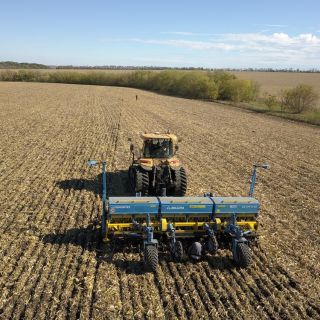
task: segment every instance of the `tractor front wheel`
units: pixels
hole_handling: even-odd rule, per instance
[[[150,271],[155,272],[157,268],[158,264],[158,250],[156,246],[154,245],[146,245],[144,251],[144,264],[146,271]]]

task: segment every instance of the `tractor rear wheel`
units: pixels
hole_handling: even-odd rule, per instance
[[[142,197],[143,196],[147,196],[148,195],[149,185],[149,177],[148,172],[145,172],[141,170],[137,169],[134,174],[134,183],[133,183],[136,194],[137,193],[141,192]]]
[[[175,184],[174,195],[177,196],[185,196],[185,195],[187,188],[187,178],[185,169],[182,166],[180,169],[175,171]]]
[[[144,250],[144,264],[146,271],[150,271],[155,272],[157,268],[158,264],[158,250],[156,246],[154,245],[147,245]]]
[[[174,245],[173,252],[173,256],[175,260],[179,262],[180,261],[182,261],[183,255],[184,254],[182,242],[180,241],[176,241]]]
[[[244,243],[238,243],[236,246],[233,258],[237,266],[244,268],[248,267],[251,264],[252,260],[252,254],[250,249],[248,245]]]

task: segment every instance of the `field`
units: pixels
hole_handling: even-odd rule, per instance
[[[320,218],[320,129],[316,127],[213,103],[169,97],[139,90],[110,87],[6,82],[0,84],[0,232],[0,319],[118,319],[200,319],[320,319],[320,254],[319,250]],[[255,162],[269,162],[271,169],[259,173],[255,196],[262,202],[259,244],[254,250],[254,263],[247,271],[234,267],[230,253],[220,250],[216,256],[208,256],[196,265],[187,260],[176,264],[164,252],[160,258],[160,266],[155,274],[143,272],[141,256],[135,247],[120,246],[115,248],[98,244],[97,233],[100,217],[99,168],[89,168],[84,164],[88,158],[107,159],[109,195],[128,195],[126,170],[129,164],[129,136],[138,144],[140,133],[145,130],[163,131],[169,129],[182,138],[179,154],[186,166],[189,178],[188,195],[199,195],[208,190],[217,195],[247,195],[251,166]]]
[[[249,79],[258,82],[261,86],[261,93],[267,92],[271,94],[277,95],[281,89],[287,89],[292,88],[302,83],[307,84],[314,87],[315,91],[320,95],[320,73],[281,72],[248,72],[232,72],[240,79]]]

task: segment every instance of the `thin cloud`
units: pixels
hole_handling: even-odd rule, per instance
[[[288,27],[288,25],[280,24],[254,24],[257,26],[261,26],[273,28],[284,28]]]
[[[197,33],[191,32],[175,31],[170,31],[166,32],[160,32],[160,34],[175,35],[182,35],[189,36],[198,35]]]
[[[279,24],[267,24],[264,26],[271,27],[289,27],[287,25]]]
[[[313,48],[320,49],[320,37],[309,33],[291,37],[288,34],[280,32],[269,35],[258,33],[235,33],[221,34],[206,41],[197,41],[181,39],[167,39],[163,40],[153,39],[149,39],[131,38],[130,41],[148,44],[152,44],[174,46],[183,47],[200,50],[220,49],[227,50],[247,49],[266,50],[275,50],[284,48],[302,50],[309,48]]]
[[[173,39],[167,40],[143,39],[137,38],[132,38],[131,41],[136,42],[148,44],[167,45],[169,46],[182,47],[193,49],[202,50],[216,49],[231,50],[233,49],[233,46],[228,44],[216,42],[195,41],[185,40],[171,40]]]
[[[281,32],[271,33],[273,34],[253,33],[231,33],[210,35],[210,38],[204,41],[199,41],[188,39],[183,39],[182,35],[177,39],[148,39],[138,38],[116,39],[106,39],[103,41],[126,42],[139,43],[149,45],[154,45],[166,47],[175,47],[188,50],[189,51],[182,51],[182,55],[188,54],[198,58],[206,56],[209,60],[212,57],[218,58],[222,61],[228,61],[225,59],[233,59],[238,62],[241,59],[253,65],[261,65],[268,64],[271,66],[280,66],[317,67],[320,63],[320,36],[310,33],[301,34],[294,36]],[[166,55],[170,54],[170,50],[166,50]],[[195,52],[204,52],[200,55]]]
[[[208,36],[215,35],[212,33],[197,33],[193,32],[179,31],[163,31],[165,32],[160,32],[160,34],[174,35],[185,36]]]
[[[240,43],[255,43],[260,44],[267,43],[283,45],[300,45],[309,44],[320,45],[320,38],[315,35],[309,33],[291,37],[288,34],[280,32],[281,33],[274,33],[270,35],[263,34],[259,33],[233,33],[223,34],[219,37],[225,41]],[[212,41],[216,41],[215,37]]]

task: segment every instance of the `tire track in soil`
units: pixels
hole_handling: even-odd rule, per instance
[[[191,274],[190,277],[194,283],[195,289],[198,293],[199,297],[202,302],[202,303],[206,310],[206,318],[212,317],[215,310],[215,308],[212,301],[211,300],[207,291],[208,289],[208,283],[205,284],[202,282],[200,274],[202,270],[195,265],[196,266],[192,266],[192,269],[194,269]]]
[[[215,287],[211,279],[211,276],[216,276],[212,274],[210,277],[207,277],[204,271],[202,266],[197,266],[197,271],[199,272],[195,273],[195,274],[197,278],[198,285],[204,288],[204,289],[200,290],[204,292],[204,296],[207,295],[207,300],[209,305],[211,304],[209,313],[208,314],[210,318],[218,318],[220,313],[219,314],[219,310],[221,311],[220,297],[217,292]],[[225,312],[224,308],[223,310],[223,314]]]
[[[165,310],[168,308],[172,311],[168,314],[170,314],[174,317],[175,316],[179,319],[187,319],[187,310],[185,305],[185,301],[183,300],[183,296],[180,295],[179,288],[176,281],[171,275],[171,273],[168,267],[168,263],[165,261],[160,261],[160,268],[158,268],[158,272],[162,275],[162,279],[161,283],[156,276],[155,281],[159,289],[159,291],[166,295],[162,298],[163,302],[163,306]]]
[[[158,288],[155,286],[153,278],[156,276],[154,274],[149,272],[145,272],[143,267],[142,256],[141,254],[133,253],[138,249],[135,247],[123,249],[123,258],[124,260],[121,267],[122,271],[127,274],[129,278],[128,282],[130,290],[135,295],[131,296],[132,304],[133,308],[138,311],[133,315],[134,318],[157,319],[163,319],[164,313],[160,297],[158,293]],[[137,281],[137,277],[142,277],[141,281]]]
[[[183,278],[185,286],[188,292],[192,293],[191,296],[191,300],[193,301],[194,309],[195,309],[197,314],[202,316],[200,317],[204,318],[208,318],[208,311],[203,303],[201,296],[198,290],[197,289],[197,284],[194,280],[192,276],[196,271],[194,269],[192,263],[188,262],[184,263],[180,263],[176,264],[176,268],[181,277]]]
[[[181,276],[177,270],[174,262],[168,262],[167,265],[169,273],[170,276],[174,279],[176,287],[180,297],[183,302],[184,307],[186,311],[187,318],[197,318],[197,314],[193,299],[191,298],[189,293],[186,289],[186,287],[187,281],[183,278]]]
[[[92,298],[89,302],[90,309],[89,318],[100,318],[102,313],[107,314],[108,318],[112,319],[115,318],[122,318],[125,316],[121,315],[122,302],[123,300],[121,299],[122,295],[119,274],[117,269],[113,263],[110,263],[109,259],[105,256],[107,251],[112,255],[111,249],[109,244],[105,244],[106,248],[101,249],[100,255],[96,267],[93,284],[94,291],[93,292]],[[100,295],[97,294],[97,292],[103,292],[103,299],[100,299]]]
[[[243,291],[238,289],[240,288],[235,285],[231,285],[233,278],[226,277],[227,273],[219,270],[218,270],[214,274],[215,280],[217,285],[221,286],[225,291],[225,298],[221,302],[225,305],[224,300],[227,299],[229,306],[227,309],[228,317],[236,319],[240,314],[244,318],[248,317],[248,314],[246,314],[247,308],[249,307],[246,301],[243,297],[244,296]],[[226,269],[230,268],[229,263],[226,263],[224,267]],[[211,282],[210,277],[205,281]],[[208,263],[207,266],[208,269]]]
[[[162,309],[162,317],[169,318],[173,318],[174,314],[175,314],[174,309],[174,308],[169,297],[170,293],[169,289],[166,286],[166,278],[163,273],[162,271],[161,264],[161,259],[159,259],[159,265],[152,279],[154,283],[153,283],[158,293],[158,294]]]
[[[143,300],[141,297],[139,288],[141,284],[138,280],[137,282],[135,274],[129,273],[126,272],[126,271],[128,264],[132,263],[132,261],[128,255],[128,254],[124,253],[124,261],[125,259],[123,273],[126,273],[128,279],[127,281],[128,289],[131,293],[131,300],[133,311],[133,319],[140,319],[144,317],[144,307],[142,301]]]
[[[227,282],[222,275],[222,271],[218,270],[213,271],[209,269],[209,265],[205,264],[202,271],[206,277],[205,281],[211,283],[212,283],[212,287],[216,292],[216,298],[220,306],[222,306],[222,310],[219,313],[220,316],[223,315],[228,318],[232,319],[236,319],[240,311],[241,315],[241,310],[237,303],[238,296],[234,293],[237,292],[236,288],[232,288],[230,291],[230,286]]]
[[[119,279],[121,300],[122,301],[121,310],[122,317],[125,319],[132,319],[134,315],[134,307],[132,301],[132,294],[134,294],[134,292],[131,293],[130,288],[129,290],[128,278],[127,274],[122,271],[123,270],[123,266],[125,263],[123,254],[117,254],[116,257],[120,261],[120,265],[117,269],[117,274]]]

